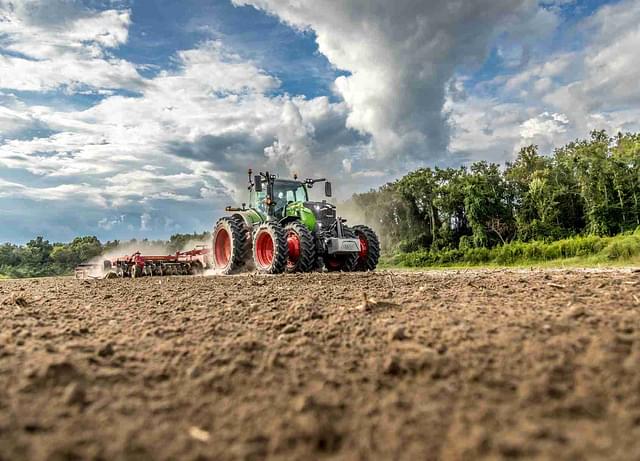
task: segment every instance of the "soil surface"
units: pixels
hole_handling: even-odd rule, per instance
[[[539,271],[381,272],[365,274],[314,274],[277,276],[179,277],[79,281],[61,278],[0,281],[0,459],[157,459],[404,459],[408,460],[506,458],[567,459],[640,459],[640,272],[620,271]]]

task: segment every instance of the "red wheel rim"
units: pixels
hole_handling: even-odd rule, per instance
[[[288,253],[288,259],[287,263],[288,267],[293,267],[298,262],[300,255],[300,240],[298,235],[294,232],[289,232],[287,237]]]
[[[256,240],[256,255],[258,262],[262,267],[266,267],[270,266],[273,260],[274,247],[273,240],[270,234],[266,231],[259,234]]]
[[[335,257],[328,259],[326,262],[327,266],[332,267],[330,268],[336,269],[340,267],[341,266],[341,262],[336,258]]]
[[[231,241],[230,236],[227,230],[222,228],[217,231],[215,238],[214,248],[214,252],[215,262],[218,267],[226,267],[230,261],[231,255]]]
[[[368,253],[368,243],[367,239],[363,236],[359,234],[360,247],[359,256],[359,260],[363,260],[367,257]]]

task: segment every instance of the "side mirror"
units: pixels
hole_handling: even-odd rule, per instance
[[[254,178],[254,182],[255,190],[256,192],[260,192],[263,190],[262,185],[262,178],[260,175],[256,175]]]
[[[326,183],[325,181],[325,193],[326,197],[331,197],[332,195],[332,187],[331,182],[327,181]]]

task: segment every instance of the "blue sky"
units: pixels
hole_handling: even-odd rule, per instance
[[[333,178],[339,197],[380,185],[416,167],[457,165],[479,160],[508,162],[521,146],[535,143],[545,152],[596,129],[631,131],[638,129],[640,93],[635,55],[640,43],[640,6],[637,1],[481,0],[453,5],[445,0],[343,0],[202,0],[180,1],[122,0],[0,0],[0,241],[25,242],[37,234],[58,242],[80,235],[97,235],[100,239],[167,238],[171,233],[208,230],[225,205],[242,201],[246,168],[268,168],[281,174],[321,175]]]
[[[280,79],[282,84],[275,93],[302,94],[310,98],[323,95],[334,96],[329,89],[337,76],[346,73],[335,69],[323,55],[318,52],[313,31],[297,31],[279,21],[277,17],[265,13],[250,6],[233,6],[230,1],[214,1],[192,0],[179,2],[145,0],[132,3],[132,23],[128,42],[118,50],[118,55],[137,64],[152,66],[147,75],[172,66],[174,54],[180,50],[193,48],[200,41],[214,39],[222,41],[230,49],[237,53],[244,59],[253,61],[268,73]]]

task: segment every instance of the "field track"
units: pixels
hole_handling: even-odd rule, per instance
[[[178,277],[81,281],[63,278],[0,281],[0,460],[89,459],[363,459],[479,459],[483,458],[640,459],[640,273],[628,270],[592,271],[546,271],[384,272],[365,274],[313,274],[280,276]]]

